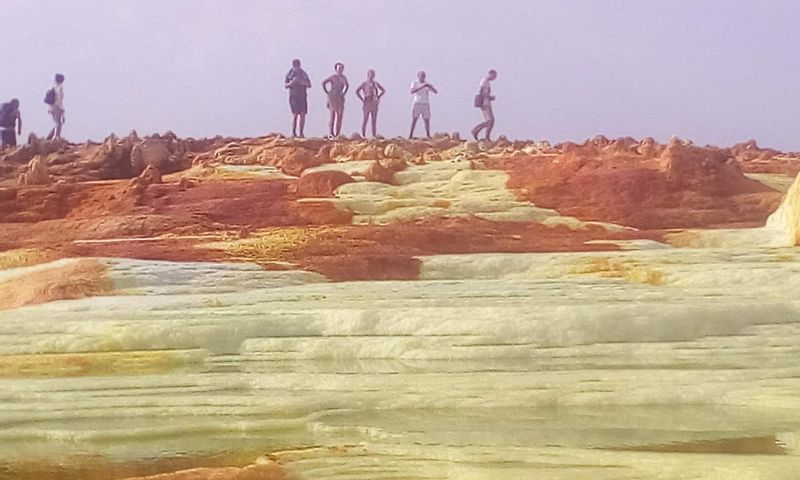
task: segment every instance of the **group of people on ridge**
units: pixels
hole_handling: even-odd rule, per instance
[[[17,146],[17,135],[22,135],[22,121],[20,109],[20,101],[15,98],[10,101],[0,105],[0,150]],[[61,133],[62,127],[65,121],[64,96],[63,84],[65,79],[64,75],[60,74],[55,74],[55,85],[47,91],[45,95],[44,101],[48,106],[48,112],[52,117],[54,126],[47,136],[47,139],[61,138]]]
[[[289,102],[292,115],[292,136],[297,137],[304,137],[305,120],[308,112],[307,91],[312,86],[308,74],[302,69],[300,60],[296,59],[292,63],[292,67],[285,77],[285,88],[289,90]],[[341,133],[346,94],[350,89],[350,84],[344,73],[345,65],[338,61],[334,66],[335,73],[325,79],[322,83],[322,87],[327,97],[327,107],[330,111],[329,124],[329,136],[338,137]],[[375,71],[371,68],[367,73],[367,78],[356,90],[356,95],[362,103],[363,116],[361,130],[361,135],[366,137],[368,123],[370,123],[372,136],[377,136],[377,119],[380,100],[387,91],[375,78]],[[427,81],[425,72],[421,70],[409,88],[413,99],[411,114],[412,118],[409,138],[414,138],[414,133],[418,120],[422,117],[427,137],[431,137],[430,128],[431,111],[430,106],[430,93],[438,94],[438,90]],[[496,99],[491,92],[491,82],[497,78],[496,70],[490,70],[485,78],[481,79],[474,103],[475,107],[480,108],[484,116],[484,121],[473,128],[471,132],[475,140],[483,130],[486,140],[490,138],[495,119],[491,103]]]
[[[308,74],[302,69],[300,60],[296,59],[292,61],[292,67],[285,77],[285,88],[289,90],[289,104],[293,116],[292,125],[292,135],[296,137],[304,137],[305,121],[308,110],[307,91],[312,86]],[[345,65],[337,61],[334,67],[335,73],[325,79],[322,83],[322,87],[327,97],[327,106],[330,112],[329,133],[331,137],[338,137],[341,133],[346,94],[350,89],[350,84],[344,73]],[[375,78],[375,70],[371,69],[367,71],[367,78],[356,90],[356,95],[362,103],[363,117],[361,129],[362,136],[366,137],[367,125],[370,124],[372,136],[377,136],[377,120],[380,101],[387,91]],[[420,71],[410,87],[410,93],[413,99],[411,113],[412,118],[409,138],[413,138],[419,118],[423,119],[426,136],[431,137],[430,124],[431,113],[430,104],[430,93],[438,94],[438,90],[427,80],[425,71]],[[487,76],[481,79],[474,106],[482,110],[485,120],[470,131],[475,139],[483,131],[487,140],[490,138],[495,120],[492,105],[495,98],[491,93],[491,82],[497,78],[496,70],[490,70]],[[17,135],[22,135],[22,120],[19,100],[15,98],[0,106],[0,132],[2,149],[17,146]],[[54,123],[53,127],[46,139],[61,138],[61,131],[65,121],[64,96],[64,74],[55,74],[55,84],[46,94],[44,99]]]

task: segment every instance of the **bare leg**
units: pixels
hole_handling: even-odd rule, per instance
[[[337,113],[336,124],[336,136],[339,136],[341,133],[343,118],[343,110],[341,110]]]
[[[295,137],[297,136],[297,126],[299,114],[293,114],[292,127],[292,136]]]
[[[330,110],[329,127],[329,132],[330,136],[335,136],[334,128],[335,124],[336,112],[332,109]]]
[[[486,122],[486,140],[490,140],[491,133],[494,125],[494,118],[493,118]]]
[[[306,114],[301,113],[299,116],[299,135],[300,137],[304,137],[304,131],[306,116]]]
[[[371,117],[372,135],[373,137],[377,137],[377,110],[371,113]]]
[[[60,116],[56,122],[55,133],[55,138],[60,139],[61,137],[61,133],[63,122],[63,116]]]
[[[414,116],[416,117],[412,117],[411,129],[410,132],[409,139],[412,139],[414,136],[414,132],[418,119],[418,117]]]
[[[429,138],[431,137],[430,130],[430,119],[423,118],[426,132],[427,137]]]
[[[363,118],[362,125],[361,129],[362,137],[366,137],[366,128],[369,115],[369,111],[364,111],[363,114]]]
[[[474,127],[471,131],[472,134],[476,141],[478,140],[478,135],[482,129],[483,130],[486,126],[487,122],[483,122]]]

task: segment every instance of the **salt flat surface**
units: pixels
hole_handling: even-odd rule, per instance
[[[436,216],[443,217],[475,216],[486,220],[501,221],[537,222],[549,225],[563,225],[573,229],[585,228],[590,225],[599,226],[610,231],[634,230],[627,227],[601,222],[585,222],[572,217],[561,216],[556,210],[538,207],[527,201],[521,201],[506,187],[509,177],[507,172],[499,170],[475,169],[471,161],[459,157],[452,160],[436,161],[421,165],[410,165],[404,170],[394,174],[396,186],[375,182],[359,181],[342,185],[336,190],[336,198],[330,200],[339,207],[354,212],[353,224],[381,224]],[[341,170],[350,173],[366,171],[369,161],[322,165],[306,171]]]
[[[202,456],[227,451],[275,453],[299,479],[511,479],[795,478],[800,464],[796,443],[800,422],[800,252],[796,249],[666,249],[592,253],[447,255],[424,258],[421,281],[326,283],[321,277],[301,272],[266,272],[250,265],[106,260],[120,295],[54,303],[0,312],[0,389],[0,466],[32,459],[69,463],[93,454],[124,462],[173,456]],[[93,360],[101,352],[118,354],[119,368]],[[77,357],[87,366],[82,375],[69,374]],[[31,363],[46,358],[34,376]]]

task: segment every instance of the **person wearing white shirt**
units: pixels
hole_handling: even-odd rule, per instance
[[[473,128],[471,132],[476,141],[478,140],[478,134],[485,129],[485,139],[490,141],[490,136],[495,122],[495,118],[493,113],[492,102],[496,99],[491,93],[491,81],[495,80],[498,73],[494,70],[490,70],[487,76],[482,79],[479,85],[479,92],[475,102],[475,106],[480,108],[484,116],[484,121]]]
[[[429,93],[438,94],[438,90],[432,85],[426,82],[426,73],[423,71],[419,71],[417,80],[411,83],[410,91],[413,97],[412,114],[412,120],[409,138],[414,138],[414,131],[419,117],[422,116],[424,123],[427,137],[431,138],[430,129],[430,104]]]
[[[49,107],[49,112],[52,116],[54,123],[54,127],[47,136],[47,139],[60,139],[62,127],[65,120],[65,110],[63,105],[64,95],[63,85],[65,78],[63,74],[55,74],[55,84],[53,88],[55,94],[54,103]]]

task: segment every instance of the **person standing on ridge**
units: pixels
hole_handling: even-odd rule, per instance
[[[474,106],[481,109],[484,117],[484,121],[473,128],[471,132],[476,141],[478,140],[478,134],[485,129],[485,138],[488,142],[495,122],[492,106],[492,102],[496,99],[491,94],[491,82],[495,80],[498,73],[494,70],[490,70],[487,76],[480,81],[479,87],[479,91],[475,98]]]
[[[65,78],[63,74],[55,74],[55,85],[47,93],[45,97],[45,102],[50,106],[48,110],[52,117],[54,122],[54,127],[47,136],[48,140],[61,138],[61,133],[63,125],[65,121],[65,110],[63,105],[64,95],[63,85]]]
[[[372,137],[377,137],[377,117],[379,104],[381,97],[385,94],[385,90],[383,86],[375,80],[375,70],[369,69],[367,73],[367,80],[360,85],[356,91],[356,94],[363,103],[363,118],[361,131],[362,137],[366,137],[366,129],[368,120],[371,116]]]
[[[19,110],[19,101],[13,98],[10,102],[0,105],[0,150],[16,147],[17,144],[16,139],[17,134],[21,135],[22,122],[21,118],[21,114]]]
[[[409,138],[414,139],[414,131],[419,117],[422,116],[424,123],[427,137],[431,138],[430,129],[430,105],[429,92],[433,92],[434,94],[438,94],[438,90],[426,81],[426,72],[420,71],[417,76],[417,80],[411,83],[410,91],[413,97],[412,114],[412,120]]]
[[[289,101],[291,112],[293,116],[292,127],[292,137],[298,137],[297,130],[299,120],[299,137],[304,138],[304,129],[307,112],[307,89],[311,87],[311,83],[307,74],[301,67],[301,63],[299,59],[292,60],[292,67],[285,77],[285,88],[289,90]]]
[[[322,87],[328,97],[328,101],[327,105],[330,111],[329,131],[331,137],[338,137],[341,132],[345,99],[345,95],[349,89],[349,83],[346,76],[343,74],[344,70],[344,64],[340,62],[336,62],[335,67],[336,73],[325,79],[322,83]]]

